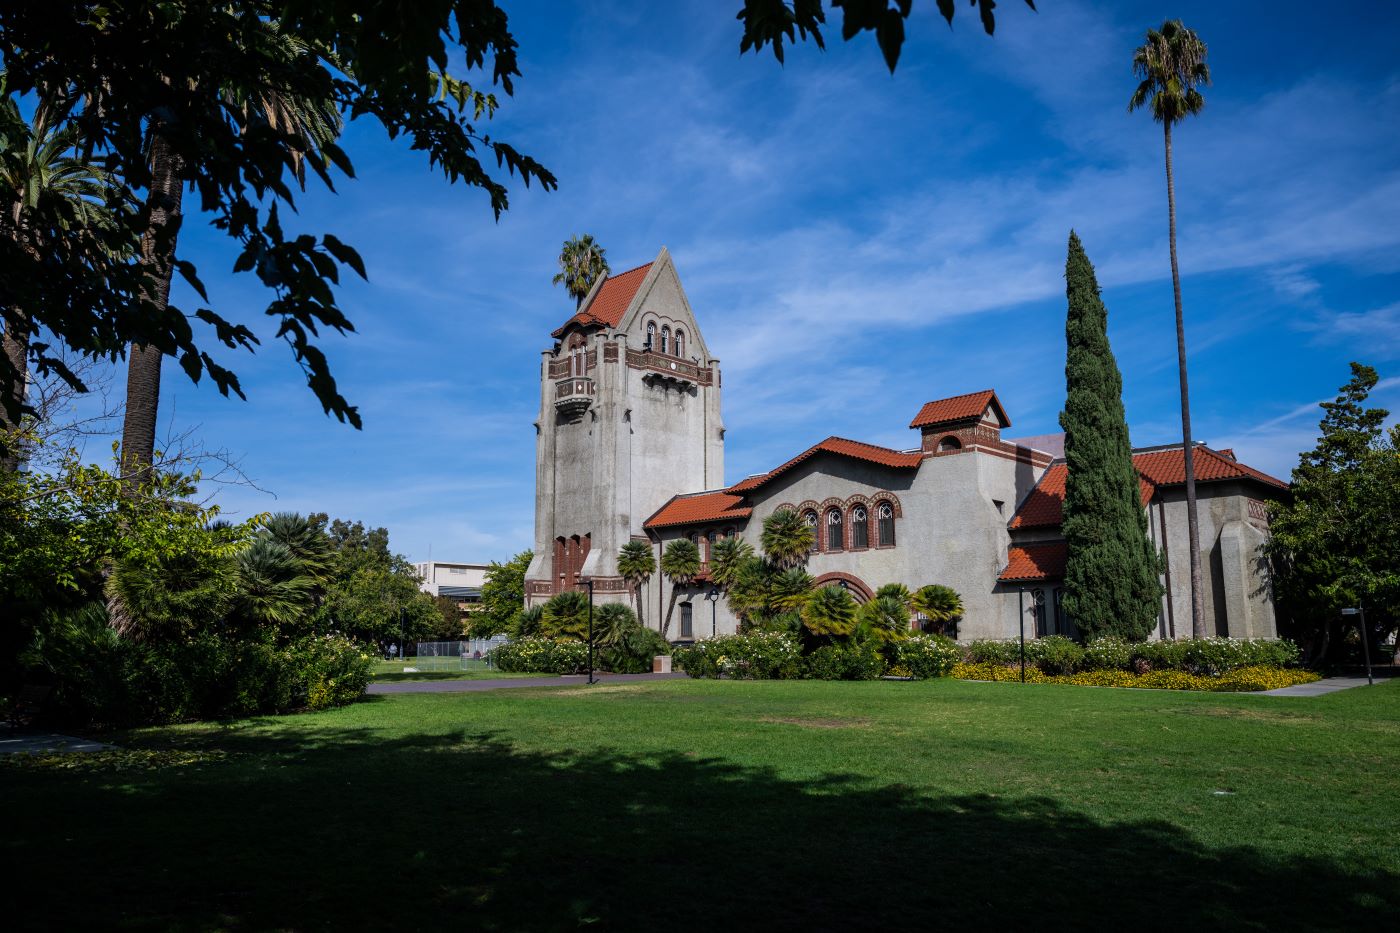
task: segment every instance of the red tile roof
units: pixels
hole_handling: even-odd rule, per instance
[[[990,404],[1004,427],[1009,427],[1011,423],[993,390],[989,389],[978,392],[927,402],[923,406],[910,424],[910,428],[921,428],[971,419],[980,418]]]
[[[998,577],[999,582],[1012,582],[1057,579],[1063,576],[1068,548],[1064,542],[1015,546],[1008,549],[1008,564]]]
[[[828,438],[767,473],[747,478],[727,489],[731,493],[748,491],[765,484],[791,468],[819,453],[826,452],[896,468],[917,468],[923,459],[920,452],[903,452],[833,436]]]
[[[1194,468],[1197,482],[1204,482],[1234,479],[1252,479],[1283,489],[1289,488],[1287,483],[1205,447],[1199,446],[1194,448]],[[1134,454],[1134,465],[1141,473],[1156,485],[1179,485],[1185,482],[1184,452],[1180,446],[1138,453]]]
[[[600,324],[607,327],[617,327],[653,263],[648,264],[614,275],[608,275],[591,300],[563,325],[552,333],[558,338],[572,323],[581,325]]]
[[[1011,529],[1057,526],[1061,524],[1068,465],[1061,461],[1052,465],[1024,501],[1009,525]],[[1158,485],[1179,485],[1185,482],[1184,456],[1181,447],[1134,453],[1133,461],[1139,475],[1141,502],[1146,505]],[[1195,450],[1194,463],[1197,482],[1208,482],[1235,479],[1250,479],[1283,489],[1288,488],[1286,483],[1204,447],[1198,446]]]
[[[714,491],[673,497],[644,523],[644,527],[651,529],[680,525],[727,520],[746,519],[753,510],[743,505],[744,497],[721,491]]]

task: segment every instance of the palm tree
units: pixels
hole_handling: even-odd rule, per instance
[[[271,515],[262,526],[266,534],[287,547],[298,565],[298,572],[323,585],[330,577],[335,554],[329,538],[319,526],[308,518],[296,513],[282,512]]]
[[[726,589],[726,600],[730,609],[740,621],[741,627],[746,626],[757,617],[767,612],[771,584],[774,571],[768,563],[751,554],[737,563]]]
[[[316,582],[298,572],[298,561],[288,547],[269,536],[259,535],[238,555],[237,604],[239,615],[250,625],[276,630],[297,624],[312,610]]]
[[[638,619],[631,609],[620,603],[607,603],[596,608],[594,621],[595,635],[595,644],[601,648],[615,648],[623,644],[631,630],[639,625]]]
[[[913,610],[921,614],[931,623],[937,625],[940,631],[961,619],[964,610],[960,595],[951,588],[943,585],[931,584],[921,588],[911,596],[911,606]]]
[[[744,563],[754,556],[754,549],[749,543],[736,536],[729,536],[716,540],[711,549],[710,572],[711,578],[716,585],[726,589],[732,584]]]
[[[814,531],[796,512],[789,509],[779,509],[764,519],[760,542],[762,549],[768,560],[780,569],[805,565],[814,542]]]
[[[680,588],[689,585],[700,572],[701,563],[699,550],[695,543],[687,539],[678,539],[667,545],[663,553],[660,564],[661,571],[672,583],[672,592],[663,626],[661,630],[664,637],[669,631],[669,626]]]
[[[611,270],[605,256],[605,249],[596,242],[591,234],[572,237],[563,244],[558,260],[560,271],[552,280],[555,285],[563,284],[569,295],[575,298],[577,309],[601,276]]]
[[[641,587],[647,583],[656,571],[656,560],[650,544],[644,541],[633,540],[624,545],[618,553],[618,569],[620,574],[632,589],[639,621],[642,617]]]
[[[910,604],[907,598],[902,598],[895,592],[884,592],[887,588],[882,588],[883,595],[877,594],[874,599],[861,606],[858,611],[858,618],[862,628],[874,639],[881,642],[897,641],[909,636]]]
[[[518,611],[510,622],[510,634],[512,639],[518,639],[540,635],[543,623],[543,607],[535,606]]]
[[[803,625],[814,635],[833,639],[849,637],[855,631],[857,607],[853,598],[846,589],[838,586],[827,586],[813,592],[802,608]]]
[[[577,591],[565,591],[554,596],[544,604],[540,628],[542,633],[554,637],[565,637],[586,640],[588,627],[589,599],[585,593]]]
[[[308,98],[287,87],[278,85],[278,77],[268,74],[263,81],[249,86],[220,88],[217,92],[223,106],[240,115],[245,124],[262,125],[286,136],[294,174],[301,181],[303,160],[307,155],[321,159],[321,149],[339,134],[343,121],[333,100]],[[150,121],[149,142],[151,181],[146,203],[150,218],[140,244],[140,261],[146,277],[146,300],[153,315],[164,315],[168,307],[182,205],[184,167],[165,139],[170,127],[155,117]],[[126,401],[121,448],[121,474],[128,483],[140,482],[152,467],[163,355],[159,347],[135,344],[129,348]],[[274,20],[253,19],[248,27],[256,32],[250,37],[289,61],[313,53],[298,37],[282,31]]]
[[[45,99],[39,101],[30,122],[23,119],[17,99],[5,92],[5,76],[0,72],[0,123],[3,136],[0,151],[0,230],[21,249],[35,255],[45,247],[44,231],[58,229],[69,235],[110,225],[111,213],[106,199],[115,191],[109,174],[78,156],[79,131],[72,123],[55,128],[55,102]],[[4,325],[0,345],[8,372],[0,373],[4,394],[0,399],[0,430],[5,436],[18,429],[25,400],[27,367],[32,326],[26,309],[6,302],[0,310]],[[17,439],[0,435],[0,468],[14,470],[21,460]]]
[[[800,611],[813,593],[813,579],[805,569],[800,567],[792,567],[772,575],[770,583],[768,608],[777,612],[789,612]]]
[[[1191,588],[1192,592],[1192,628],[1194,638],[1205,638],[1204,598],[1198,529],[1192,434],[1190,416],[1186,349],[1176,239],[1176,217],[1172,155],[1172,128],[1174,123],[1200,112],[1205,102],[1196,85],[1210,84],[1210,72],[1205,60],[1208,49],[1194,31],[1185,27],[1180,20],[1168,20],[1157,30],[1148,29],[1145,43],[1134,52],[1133,71],[1141,80],[1128,105],[1129,112],[1150,104],[1153,118],[1163,125],[1169,220],[1169,247],[1174,297],[1181,406]]]

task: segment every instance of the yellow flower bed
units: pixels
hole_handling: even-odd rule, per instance
[[[1216,677],[1195,675],[1179,671],[1155,671],[1140,675],[1123,671],[1094,671],[1054,676],[1044,674],[1037,668],[1028,665],[1025,674],[1026,683],[1053,683],[1092,686],[1227,692],[1248,692],[1268,690],[1316,681],[1320,675],[1304,670],[1257,666],[1241,668]],[[951,675],[959,679],[1008,682],[1021,680],[1020,667],[992,663],[956,664]]]

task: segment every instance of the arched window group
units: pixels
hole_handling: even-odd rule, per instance
[[[650,351],[678,357],[684,357],[686,348],[686,335],[682,328],[677,327],[673,332],[669,325],[661,325],[658,332],[658,326],[656,322],[650,320],[646,325],[646,335],[644,349]]]
[[[591,549],[591,533],[586,535],[561,536],[555,539],[554,546],[553,563],[556,579],[554,592],[558,593],[577,588],[580,583],[581,568]]]
[[[813,532],[812,553],[848,550],[865,550],[873,547],[886,548],[895,546],[895,530],[896,506],[890,499],[879,499],[872,506],[858,497],[855,501],[825,507],[821,512],[810,508],[801,512],[802,519]]]

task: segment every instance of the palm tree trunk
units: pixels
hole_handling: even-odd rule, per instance
[[[27,361],[29,334],[21,322],[26,323],[23,310],[12,308],[4,315],[5,329],[0,336],[0,346],[15,376],[15,381],[10,389],[10,397],[0,404],[0,429],[8,433],[20,427],[18,417],[12,423],[8,413],[11,408],[17,413],[25,400],[27,381]],[[0,444],[0,469],[11,473],[22,463],[18,437]]]
[[[1176,240],[1176,217],[1172,157],[1171,120],[1164,120],[1165,160],[1169,213],[1169,246],[1174,296],[1182,424],[1191,593],[1192,627],[1193,637],[1199,639],[1207,636],[1204,608],[1204,599],[1199,538],[1192,434],[1190,414],[1186,348]]]
[[[159,132],[153,134],[151,160],[152,182],[147,201],[151,218],[141,241],[141,262],[148,279],[148,299],[154,306],[153,311],[163,312],[168,305],[175,253],[175,233],[160,235],[159,231],[179,221],[183,189],[179,174],[179,161]],[[121,474],[128,487],[144,479],[153,462],[163,354],[158,348],[133,343],[129,353],[126,401],[121,450]]]

